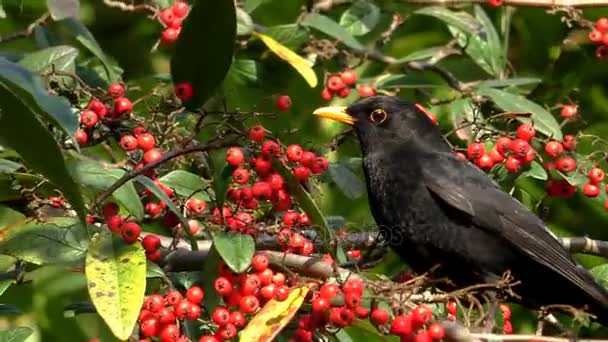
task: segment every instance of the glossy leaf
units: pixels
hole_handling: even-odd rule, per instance
[[[13,209],[7,206],[1,205],[0,206],[0,230],[1,230],[7,227],[8,225],[13,224],[24,219],[25,219],[25,215],[24,215],[20,212]]]
[[[603,265],[596,266],[590,269],[591,274],[592,274],[597,281],[606,288],[608,289],[608,264],[601,264]]]
[[[226,192],[231,181],[232,168],[228,165],[224,165],[223,167],[216,170],[216,176],[213,183],[213,186],[216,199],[216,207],[221,208],[225,200]]]
[[[203,265],[201,265],[203,273],[208,279],[216,279],[220,277],[218,265],[221,263],[221,258],[217,250],[213,244],[212,244],[208,254]],[[210,313],[215,308],[221,304],[221,300],[220,296],[217,292],[214,287],[214,282],[208,281],[203,281],[201,285],[205,294],[205,298],[203,304]]]
[[[254,35],[263,41],[265,45],[279,57],[291,65],[306,81],[311,88],[317,87],[318,82],[317,76],[312,67],[313,63],[297,54],[285,46],[268,36],[260,33],[254,33]]]
[[[71,159],[69,165],[70,170],[78,183],[92,188],[97,191],[104,191],[122,177],[127,172],[121,169],[109,167],[91,159],[86,159],[83,157],[79,159]],[[134,186],[133,181],[129,181],[120,187],[112,194],[112,198],[125,208],[129,213],[139,220],[144,217],[144,209],[138,194]]]
[[[80,6],[79,0],[47,0],[47,6],[52,18],[56,21],[71,17],[78,17],[79,13]]]
[[[541,83],[543,79],[535,78],[512,78],[508,79],[485,80],[480,82],[476,85],[476,88],[495,88],[515,86],[520,86]]]
[[[35,73],[42,73],[54,70],[71,72],[75,72],[75,61],[78,56],[78,50],[70,46],[63,45],[61,46],[55,46],[33,52],[28,54],[18,62],[20,65]]]
[[[27,104],[22,101],[20,94],[14,91],[12,86],[0,79],[0,102],[2,106],[0,113],[0,144],[9,147],[18,152],[28,166],[43,175],[59,189],[77,212],[83,221],[86,214],[84,203],[79,188],[67,170],[64,158],[58,144],[50,133]],[[33,144],[37,148],[32,148]]]
[[[117,338],[123,340],[128,339],[135,326],[139,312],[143,303],[146,286],[146,256],[141,244],[137,243],[131,245],[125,244],[121,237],[104,230],[92,237],[86,259],[85,272],[87,280],[87,287],[89,295],[97,311]]]
[[[10,160],[6,159],[0,159],[0,173],[12,173],[24,167],[22,164],[14,162]]]
[[[458,29],[470,34],[479,34],[482,27],[479,21],[465,11],[454,11],[442,6],[427,6],[413,12],[416,14],[430,16],[434,17]]]
[[[194,92],[193,96],[184,105],[190,109],[198,108],[204,104],[224,79],[232,62],[236,35],[236,12],[233,1],[198,1],[191,8],[189,14],[184,21],[171,61],[171,74],[174,85],[186,82],[192,85]]]
[[[303,44],[307,42],[309,38],[306,30],[302,28],[302,26],[295,24],[288,24],[284,25],[279,25],[268,27],[263,33],[267,36],[271,37],[281,44],[293,50],[300,48]]]
[[[523,112],[533,114],[530,118],[521,116],[517,116],[517,120],[526,123],[533,123],[536,130],[559,141],[562,141],[562,132],[559,124],[553,115],[543,107],[529,100],[523,96],[510,93],[499,89],[489,88],[480,88],[477,92],[478,95],[487,96],[501,109],[508,112]]]
[[[230,69],[226,79],[226,83],[230,83],[230,85],[237,85],[244,86],[253,84],[258,81],[259,65],[256,61],[248,59],[235,59]]]
[[[184,197],[190,197],[195,193],[200,191],[209,183],[201,177],[192,173],[182,170],[175,170],[165,175],[159,179],[162,184],[168,187],[173,189],[177,195]]]
[[[428,59],[432,57],[445,47],[440,46],[438,47],[434,47],[423,49],[417,50],[409,54],[404,57],[397,59],[393,64],[402,64],[414,61]]]
[[[239,234],[228,232],[218,232],[213,234],[213,245],[221,257],[232,270],[237,273],[243,272],[250,266],[251,260],[255,252],[255,242],[252,236],[247,234]]]
[[[358,36],[367,34],[376,27],[380,19],[380,9],[374,4],[366,0],[357,0],[341,16],[339,24],[353,35]]]
[[[348,47],[359,50],[363,50],[364,46],[348,31],[332,19],[324,15],[318,14],[310,14],[305,17],[301,23],[301,25],[315,29],[327,35],[336,39]]]
[[[290,289],[290,293],[287,299],[281,302],[272,299],[265,304],[262,308],[248,323],[241,333],[239,341],[250,341],[267,342],[272,341],[291,320],[299,309],[307,295],[309,288],[305,286]]]
[[[25,342],[30,336],[33,332],[32,328],[28,327],[17,327],[15,328],[11,328],[0,332],[0,342]]]
[[[236,31],[238,36],[246,35],[250,34],[253,30],[253,22],[249,14],[243,10],[239,8],[236,8],[236,10],[237,30]]]
[[[72,113],[70,104],[65,98],[49,95],[40,78],[34,75],[28,70],[22,66],[0,57],[0,87],[3,86],[13,94],[23,105],[28,107],[27,112],[38,114],[51,121],[64,131],[68,136],[72,137],[79,125],[78,117]],[[5,111],[11,106],[6,106]]]
[[[20,224],[11,225],[5,228],[3,232],[5,236],[0,243],[0,254],[8,255],[37,265],[50,264],[71,264],[81,262],[86,254],[88,238],[87,229],[77,220],[73,218],[50,218],[46,222],[24,221]]]
[[[546,180],[548,179],[548,175],[545,169],[544,169],[542,165],[535,161],[533,161],[530,166],[530,169],[525,171],[520,174],[519,178],[529,177],[540,180]]]
[[[361,197],[363,194],[365,187],[361,179],[356,175],[348,168],[340,163],[331,163],[329,167],[329,174],[332,180],[349,199],[355,199]]]

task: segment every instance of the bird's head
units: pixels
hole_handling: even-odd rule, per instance
[[[374,96],[365,98],[354,103],[347,107],[323,107],[313,111],[314,115],[348,124],[354,127],[359,138],[362,147],[367,150],[376,146],[381,147],[392,143],[403,144],[407,142],[414,142],[436,146],[443,146],[445,142],[438,128],[425,112],[415,104],[408,103],[396,96]]]

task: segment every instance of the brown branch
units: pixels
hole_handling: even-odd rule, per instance
[[[119,9],[123,11],[132,12],[145,10],[143,11],[149,11],[155,14],[158,12],[158,8],[148,4],[141,4],[137,5],[127,4],[123,2],[114,0],[103,0],[103,2],[106,6]]]
[[[0,43],[28,37],[33,34],[35,28],[40,25],[44,25],[50,17],[50,13],[47,12],[33,22],[24,30],[11,33],[4,36],[0,36]]]

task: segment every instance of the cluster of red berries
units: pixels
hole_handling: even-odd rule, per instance
[[[79,145],[86,145],[88,141],[99,121],[107,124],[120,119],[131,113],[133,109],[133,103],[126,97],[124,97],[125,89],[123,85],[119,83],[111,83],[107,91],[108,98],[105,103],[100,100],[95,98],[90,101],[86,109],[80,113],[80,124],[81,128],[76,131],[75,138]]]
[[[171,45],[177,40],[181,31],[183,21],[189,13],[190,6],[186,2],[185,0],[176,0],[171,7],[160,10],[158,17],[165,28],[161,35],[160,40],[161,45]]]
[[[145,128],[141,126],[137,126],[132,130],[132,134],[125,134],[120,138],[119,143],[122,149],[126,152],[132,152],[138,149],[142,152],[140,163],[135,168],[140,168],[147,164],[152,163],[158,160],[162,157],[162,151],[156,147],[156,139],[151,133],[147,132]]]
[[[500,7],[504,2],[504,0],[487,0],[487,4],[491,7]]]
[[[158,294],[153,294],[146,297],[138,318],[140,337],[140,342],[146,342],[155,337],[159,338],[160,342],[185,342],[190,341],[181,331],[179,325],[179,321],[188,320],[193,321],[198,319],[201,314],[201,303],[204,298],[204,291],[198,286],[192,286],[187,290],[184,298],[180,292],[176,290],[171,290],[167,292],[165,296]]]
[[[140,236],[141,232],[141,227],[136,222],[125,220],[125,218],[119,215],[119,207],[116,203],[112,202],[107,202],[104,206],[102,211],[103,217],[110,231],[115,234],[120,234],[125,242],[129,244],[132,244],[136,242]]]
[[[594,43],[599,45],[596,49],[596,55],[597,59],[604,61],[608,60],[608,18],[602,17],[597,20],[594,29],[589,33],[589,37],[590,41]]]
[[[339,73],[330,75],[325,82],[325,87],[322,89],[321,96],[325,101],[330,101],[336,95],[342,98],[347,97],[351,91],[350,87],[355,85],[357,82],[358,76],[352,69],[345,69]],[[375,90],[373,86],[366,84],[356,86],[360,97],[369,97],[375,95]]]

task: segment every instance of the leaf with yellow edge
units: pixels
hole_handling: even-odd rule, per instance
[[[281,302],[273,299],[266,303],[262,309],[250,321],[241,334],[239,341],[244,342],[254,341],[261,342],[272,341],[275,336],[287,325],[296,313],[302,304],[310,288],[305,287],[294,288],[290,290],[290,294],[286,300]]]
[[[116,337],[121,340],[127,340],[132,333],[136,323],[144,298],[146,286],[146,257],[140,242],[129,246],[118,236],[114,236],[106,231],[99,232],[91,239],[85,265],[88,293],[97,311]]]
[[[315,88],[317,86],[318,82],[317,76],[312,67],[314,63],[300,56],[293,51],[269,36],[254,31],[253,35],[262,40],[267,47],[279,57],[287,62],[302,75],[311,88]]]

